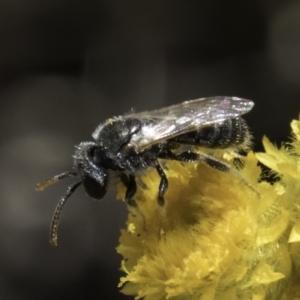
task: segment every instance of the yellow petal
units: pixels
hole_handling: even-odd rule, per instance
[[[279,272],[275,272],[271,266],[261,261],[255,269],[252,275],[252,279],[255,283],[255,285],[268,284],[279,280],[285,277],[285,275]]]
[[[288,242],[290,243],[299,242],[300,240],[300,221],[294,225],[291,231]]]

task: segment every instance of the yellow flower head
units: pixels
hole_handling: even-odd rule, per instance
[[[136,299],[156,300],[171,299],[181,300],[186,299],[209,300],[216,299],[255,299],[293,299],[300,287],[300,169],[299,155],[300,153],[300,121],[292,121],[293,137],[292,147],[284,146],[277,150],[265,137],[263,142],[267,153],[249,153],[245,159],[244,168],[239,171],[249,184],[258,192],[260,197],[240,179],[229,173],[220,172],[202,163],[195,164],[168,161],[164,167],[169,183],[169,188],[165,196],[166,203],[164,209],[157,204],[157,197],[159,177],[154,169],[144,176],[135,197],[139,209],[130,209],[126,229],[122,230],[120,241],[117,251],[123,256],[122,269],[126,274],[121,279],[122,292],[128,295],[134,295]],[[279,175],[279,180],[273,184],[260,180],[261,170],[257,165],[259,160]],[[122,198],[126,189],[120,184],[118,198]]]

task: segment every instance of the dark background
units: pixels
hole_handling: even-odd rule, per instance
[[[218,1],[86,1],[38,0],[17,1],[0,1],[0,98],[1,136],[0,243],[0,299],[122,299],[129,298],[119,294],[117,287],[121,257],[114,251],[118,243],[119,230],[124,226],[127,211],[124,203],[115,200],[115,189],[99,204],[88,199],[81,188],[77,190],[64,209],[59,230],[59,246],[55,249],[48,244],[48,229],[54,208],[71,180],[66,180],[39,194],[34,189],[36,182],[71,168],[74,145],[89,139],[96,125],[111,116],[121,114],[133,107],[140,111],[153,109],[195,98],[220,95],[239,96],[255,100],[255,108],[246,117],[255,137],[255,150],[262,150],[261,140],[263,133],[278,143],[288,137],[290,121],[298,117],[300,110],[300,1],[242,1],[238,0]]]

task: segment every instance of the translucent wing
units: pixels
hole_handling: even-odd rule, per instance
[[[214,123],[218,123],[230,118],[235,118],[250,111],[254,104],[252,101],[236,97],[221,97],[202,98],[194,100],[186,101],[182,103],[157,110],[143,112],[122,116],[125,118],[137,118],[143,122],[144,124],[139,132],[132,136],[130,143],[138,152],[152,145],[160,142],[164,140],[169,139]]]

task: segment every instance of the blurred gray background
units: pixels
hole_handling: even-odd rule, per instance
[[[297,118],[300,110],[300,2],[295,0],[279,1],[242,1],[238,0],[220,1],[137,1],[86,1],[38,0],[20,1],[0,2],[0,93],[1,139],[0,156],[1,160],[0,219],[0,299],[129,299],[119,293],[117,287],[121,257],[115,252],[120,229],[125,226],[126,210],[124,203],[115,200],[115,188],[100,204],[90,200],[79,187],[64,209],[59,230],[59,245],[55,249],[48,244],[48,230],[55,206],[72,180],[67,179],[40,193],[35,192],[36,183],[45,178],[71,169],[74,145],[91,138],[91,133],[98,124],[110,116],[121,114],[134,107],[139,111],[153,109],[195,98],[220,95],[239,96],[254,100],[257,106],[246,116],[255,137],[255,150],[262,150],[261,140],[263,133],[278,143],[288,137],[290,120]]]

